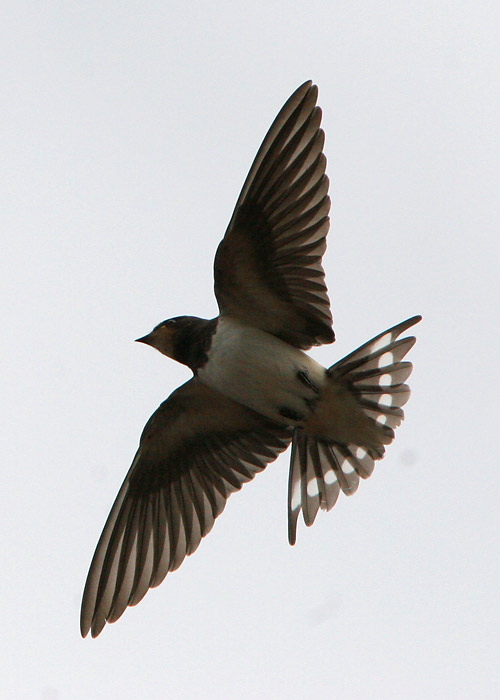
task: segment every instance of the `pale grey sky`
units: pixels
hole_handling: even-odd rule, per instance
[[[0,12],[2,153],[0,225],[4,240],[0,279],[4,301],[2,459],[2,700],[318,699],[365,700],[497,699],[499,695],[500,610],[499,579],[498,355],[500,8],[497,2],[305,2],[28,2],[4,3]],[[149,414],[189,375],[187,369],[132,341],[162,319],[182,313],[213,317],[212,260],[251,162],[272,119],[292,91],[309,77],[319,85],[333,206],[329,245],[324,261],[338,341],[312,353],[327,366],[375,334],[415,313],[421,313],[406,420],[386,456],[352,499],[343,498],[310,529],[300,526],[296,547],[287,545],[286,518],[287,453],[234,497],[194,556],[96,640],[80,640],[78,625],[80,597],[95,544]]]

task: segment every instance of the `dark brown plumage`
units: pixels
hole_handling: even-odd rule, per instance
[[[316,86],[309,81],[296,90],[275,119],[260,148],[243,187],[225,235],[218,248],[214,263],[215,294],[219,305],[220,317],[208,320],[183,315],[160,323],[139,341],[188,366],[195,376],[169,396],[151,417],[143,431],[136,456],[115,501],[94,554],[84,591],[81,614],[81,635],[98,635],[106,623],[116,621],[128,606],[137,604],[151,587],[155,587],[189,555],[194,552],[224,508],[228,497],[292,444],[288,500],[289,540],[293,545],[300,511],[307,526],[313,523],[319,509],[331,509],[341,490],[348,495],[355,491],[361,478],[368,478],[404,416],[402,408],[410,393],[404,382],[411,372],[411,364],[402,360],[416,339],[398,337],[421,319],[417,316],[387,330],[327,370],[301,350],[334,340],[329,300],[321,261],[326,245],[330,203]]]

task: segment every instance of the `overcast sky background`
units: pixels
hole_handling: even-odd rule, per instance
[[[2,700],[319,699],[363,700],[492,699],[500,697],[499,500],[499,223],[500,7],[498,2],[295,1],[291,2],[3,2],[1,6],[1,284],[3,304],[2,377],[2,575],[0,579]],[[326,366],[380,331],[418,312],[424,316],[411,357],[415,365],[407,419],[371,478],[308,529],[301,523],[295,548],[287,545],[286,510],[288,452],[232,499],[194,556],[96,640],[79,638],[80,598],[93,550],[149,414],[190,374],[186,368],[133,341],[165,318],[180,314],[215,316],[211,262],[253,158],[270,123],[291,92],[308,77],[319,84],[333,205],[329,245],[324,261],[338,341],[312,352]]]

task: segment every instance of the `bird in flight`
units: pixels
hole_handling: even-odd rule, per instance
[[[136,605],[151,587],[159,586],[169,571],[174,571],[198,546],[224,508],[226,500],[291,445],[288,499],[288,539],[294,545],[300,511],[307,527],[313,523],[319,509],[331,510],[341,490],[348,496],[356,491],[360,479],[369,477],[404,417],[402,408],[411,394],[405,382],[413,366],[403,359],[415,342],[414,336],[399,337],[422,318],[418,315],[390,328],[326,369],[304,352],[312,346],[331,343],[335,338],[322,261],[328,229],[330,204],[320,109],[317,105],[317,87],[308,80],[293,93],[274,120],[253,162],[214,262],[215,294],[221,314],[210,320],[187,316],[174,317],[157,325],[148,335],[138,339],[193,370],[193,377],[175,391],[155,411],[144,428],[137,453],[116,498],[95,551],[86,582],[81,609],[81,634],[98,636],[106,623],[115,622],[128,606]]]

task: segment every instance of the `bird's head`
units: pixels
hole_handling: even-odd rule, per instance
[[[179,317],[166,320],[159,324],[148,334],[135,340],[139,342],[149,345],[168,357],[175,359],[175,340],[179,330],[180,322],[183,317]]]
[[[191,316],[179,316],[164,321],[156,326],[149,334],[137,339],[137,342],[144,343],[153,347],[163,354],[177,361],[190,367],[194,370],[201,364],[215,326],[215,319],[211,321]]]

